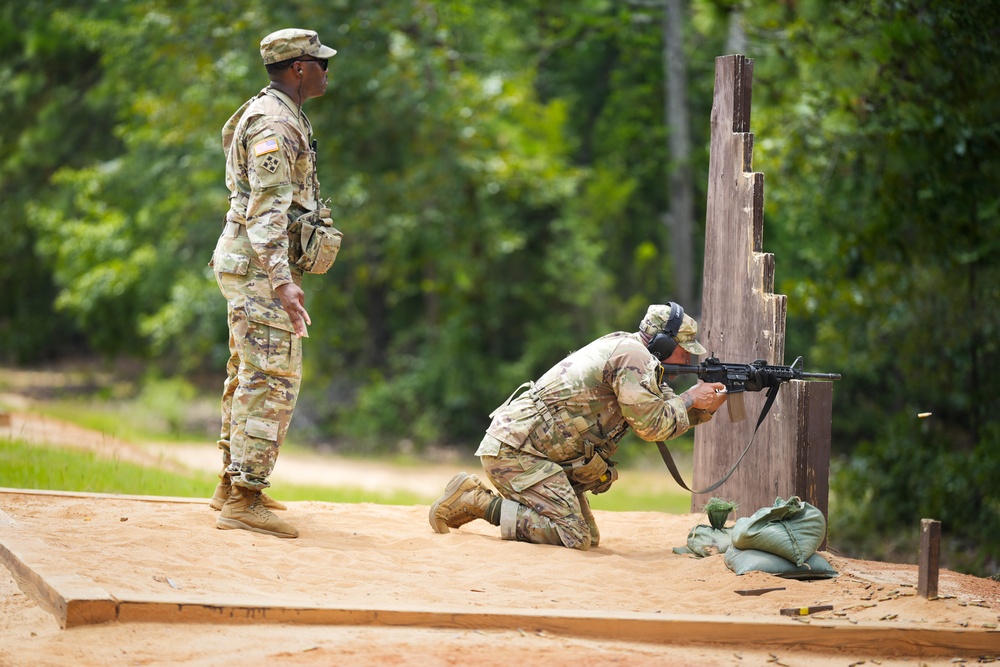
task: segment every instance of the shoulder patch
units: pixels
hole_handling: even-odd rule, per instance
[[[255,157],[278,151],[279,150],[279,146],[277,137],[272,137],[254,144],[253,149]]]

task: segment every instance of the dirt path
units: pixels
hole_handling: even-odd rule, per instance
[[[33,443],[92,451],[104,457],[181,473],[195,471],[216,473],[221,465],[221,454],[213,442],[195,443],[177,443],[171,442],[135,443],[67,422],[24,410],[6,411],[6,419],[0,419],[0,440],[18,439]],[[460,470],[476,467],[477,461],[470,456],[468,460],[442,464],[422,464],[418,466],[406,466],[370,460],[358,460],[335,455],[285,451],[281,455],[271,480],[275,485],[288,484],[331,487],[383,492],[406,491],[432,500],[439,494],[450,477]],[[0,404],[25,405],[23,399],[15,395],[2,394]]]

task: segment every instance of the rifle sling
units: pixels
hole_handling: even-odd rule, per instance
[[[704,494],[713,491],[727,481],[737,468],[749,450],[759,428],[772,406],[777,394],[780,385],[774,385],[768,389],[765,403],[762,409],[753,433],[748,444],[737,461],[723,478],[703,490],[693,490],[685,484],[667,447],[663,441],[657,441],[656,444],[663,460],[674,479],[680,486],[694,494]]]

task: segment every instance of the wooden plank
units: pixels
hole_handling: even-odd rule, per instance
[[[71,498],[111,499],[130,500],[146,502],[190,504],[208,504],[208,498],[198,498],[163,496],[154,496],[85,492],[76,492],[41,489],[27,489],[0,487],[0,493]]]
[[[774,293],[775,257],[764,251],[764,175],[752,171],[753,135],[749,132],[753,61],[738,54],[717,58],[714,100],[711,117],[711,136],[700,340],[708,350],[723,361],[746,362],[762,358],[773,364],[784,364],[786,296]],[[712,494],[738,502],[737,518],[774,504],[775,498],[796,495],[828,514],[830,426],[832,418],[832,385],[796,381],[784,384],[747,457],[730,479]],[[695,429],[693,487],[706,487],[724,476],[750,438],[766,397],[762,392],[745,396],[747,419],[733,423],[722,409],[711,422]],[[710,495],[692,495],[691,511],[701,511]]]
[[[44,609],[53,615],[62,629],[111,621],[117,619],[117,603],[109,593],[88,578],[74,572],[72,564],[61,558],[53,556],[43,541],[30,537],[14,536],[6,532],[0,542],[0,562],[10,570],[20,589]]]
[[[934,599],[938,597],[939,563],[941,528],[940,520],[922,519],[919,553],[918,578],[918,595],[928,599]]]
[[[669,644],[760,645],[817,649],[863,649],[877,655],[898,653],[910,656],[951,656],[957,653],[976,654],[995,650],[1000,633],[954,628],[928,629],[905,624],[854,623],[838,620],[812,620],[806,623],[780,617],[776,609],[774,621],[724,616],[678,615],[566,610],[560,611],[487,607],[473,611],[463,608],[360,608],[249,606],[196,603],[183,604],[136,600],[121,600],[120,622],[142,622],[248,624],[266,623],[324,625],[383,626],[467,630],[520,630],[601,639]]]

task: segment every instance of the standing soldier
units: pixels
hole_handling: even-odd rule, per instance
[[[480,517],[499,527],[502,539],[555,545],[584,550],[599,544],[600,535],[585,492],[604,493],[618,477],[612,456],[629,427],[646,442],[677,438],[692,426],[708,421],[726,399],[723,383],[700,383],[677,396],[663,380],[661,363],[689,365],[691,355],[706,354],[696,339],[697,324],[678,304],[650,305],[636,333],[618,332],[605,335],[565,358],[534,382],[525,383],[502,405],[491,414],[492,422],[476,453],[499,497],[474,475],[459,473],[449,482],[443,495],[430,507],[429,518],[432,529],[442,534]]]
[[[222,131],[230,206],[212,261],[217,282],[228,303],[229,348],[231,353],[222,400],[221,448],[224,466],[210,505],[221,513],[215,525],[222,529],[243,529],[285,538],[298,537],[297,529],[271,512],[287,508],[264,493],[292,417],[301,382],[301,341],[311,323],[301,285],[303,272],[324,273],[339,249],[340,234],[330,226],[329,210],[321,207],[311,123],[302,111],[303,101],[324,95],[328,84],[328,61],[337,51],[322,44],[314,31],[285,28],[263,38],[259,49],[271,83],[247,102],[228,121]]]

